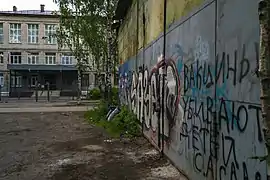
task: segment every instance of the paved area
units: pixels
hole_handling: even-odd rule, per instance
[[[68,112],[66,108],[64,112],[49,112],[41,111],[38,107],[31,110],[38,109],[35,113],[27,113],[27,108],[22,108],[25,112],[16,113],[12,108],[13,113],[0,113],[0,180],[99,180],[173,180],[184,179],[179,173],[167,160],[160,158],[159,154],[153,148],[144,138],[139,138],[131,142],[126,140],[122,141],[110,139],[102,129],[90,125],[84,121],[83,112]],[[56,111],[56,107],[45,107],[46,110]]]
[[[56,107],[44,107],[40,106],[42,107],[19,107],[1,108],[0,106],[0,113],[15,113],[30,112],[84,112],[93,108],[95,106],[66,106],[60,107],[62,106]],[[1,118],[1,114],[0,115],[0,120]]]
[[[48,102],[47,100],[40,101],[36,102],[34,100],[30,100],[29,99],[25,100],[17,100],[9,101],[5,102],[5,101],[0,102],[0,108],[19,108],[24,107],[22,108],[29,107],[55,107],[72,106],[78,106],[77,103],[77,101],[72,100],[68,101],[64,101],[60,100]],[[92,106],[96,105],[99,101],[82,100],[80,106]]]

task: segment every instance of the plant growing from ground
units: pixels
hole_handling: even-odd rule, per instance
[[[130,137],[128,138],[139,136],[140,134],[139,122],[134,114],[125,106],[123,106],[119,114],[117,114],[109,123],[109,127],[108,125],[107,130],[110,134],[118,136],[120,135],[124,137]]]
[[[95,88],[91,90],[90,90],[88,95],[89,99],[93,100],[97,100],[101,99],[101,92],[99,88]]]
[[[106,108],[106,103],[102,102],[101,102],[99,106],[96,108],[87,112],[86,111],[85,117],[88,122],[97,126],[100,127],[104,128],[111,136],[116,138],[119,137],[126,137],[130,138],[139,136],[141,132],[139,126],[139,122],[136,117],[127,107],[123,106],[121,109],[120,113],[115,116],[111,121],[107,121],[106,117],[107,113]]]
[[[118,95],[119,92],[117,87],[113,87],[112,89],[111,96],[112,94],[112,99],[111,104],[116,106],[119,105],[119,100],[118,102],[119,94]]]
[[[101,121],[106,121],[107,107],[104,101],[101,101],[97,107],[86,112],[84,116],[86,120],[90,122],[92,124],[97,124]]]

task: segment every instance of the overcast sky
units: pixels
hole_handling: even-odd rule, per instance
[[[56,4],[54,4],[53,0],[0,0],[1,1],[0,6],[0,11],[12,11],[12,7],[15,6],[17,6],[17,10],[39,10],[40,8],[40,4],[44,4],[45,6],[45,10],[56,10],[58,9]]]

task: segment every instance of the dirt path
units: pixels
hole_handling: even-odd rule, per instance
[[[102,129],[94,127],[83,121],[83,113],[79,112],[73,113],[47,112],[45,113],[8,113],[0,114],[0,179],[3,180],[91,180],[126,180],[163,180],[171,180],[182,179],[178,171],[169,163],[165,159],[160,159],[158,154],[148,143],[145,139],[140,138],[133,142],[109,141]]]

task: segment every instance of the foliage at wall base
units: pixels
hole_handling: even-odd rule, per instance
[[[87,99],[92,100],[100,100],[104,97],[101,96],[104,96],[99,88],[95,88],[91,90],[90,90],[87,96]],[[117,106],[119,104],[118,101],[118,89],[117,87],[113,87],[111,90],[111,105]]]
[[[111,121],[107,121],[106,117],[107,113],[107,110],[106,105],[103,101],[102,103],[100,103],[98,107],[85,113],[85,117],[88,122],[97,126],[100,127],[104,128],[109,134],[111,136],[115,138],[123,137],[130,138],[136,137],[140,136],[141,132],[139,126],[139,122],[134,114],[130,111],[129,111],[127,107],[123,106],[121,109],[120,113],[115,116]]]
[[[91,100],[100,100],[101,98],[101,93],[100,89],[96,88],[95,88],[91,90],[90,90],[88,94],[88,97],[87,98]]]

